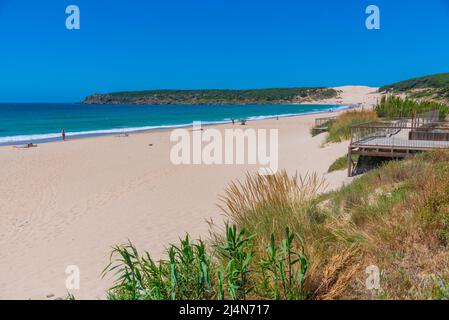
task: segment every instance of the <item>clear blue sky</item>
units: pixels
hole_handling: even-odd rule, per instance
[[[449,0],[412,1],[408,0],[270,0],[113,0],[57,0],[35,1],[0,0],[0,102],[79,101],[89,94],[115,91],[166,88],[249,88],[272,87],[327,86],[351,84],[380,85],[412,77],[449,71]],[[70,31],[65,28],[65,7],[70,4],[79,5],[81,12],[81,31]],[[381,10],[381,31],[370,31],[365,28],[365,8],[370,4],[377,4]]]

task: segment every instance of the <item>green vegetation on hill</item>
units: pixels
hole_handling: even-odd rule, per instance
[[[380,91],[390,91],[392,90],[401,92],[414,89],[421,88],[445,88],[449,87],[449,73],[444,73],[442,74],[433,75],[417,78],[415,78],[388,85],[380,88]]]
[[[310,101],[321,99],[331,98],[337,96],[337,91],[329,88],[274,88],[272,89],[234,90],[153,90],[143,91],[121,92],[106,94],[98,94],[87,97],[84,103],[91,104],[109,104],[116,103],[139,104],[237,104],[288,103]]]
[[[184,239],[179,246],[169,246],[166,260],[154,261],[149,254],[140,255],[135,247],[130,244],[116,247],[112,256],[112,264],[106,269],[115,275],[115,285],[109,292],[110,299],[371,299],[449,299],[449,196],[449,152],[435,151],[402,161],[393,161],[363,176],[337,191],[319,195],[324,183],[315,176],[289,177],[285,172],[272,176],[249,176],[245,182],[232,184],[223,198],[222,210],[234,227],[227,227],[224,233],[215,230],[213,239],[209,243]],[[381,272],[380,285],[381,289],[373,292],[365,289],[366,267],[376,265]]]
[[[385,86],[379,89],[381,92],[402,93],[406,93],[411,98],[417,98],[433,99],[449,101],[449,73],[442,73],[444,74],[439,74],[416,78],[400,82]]]
[[[445,262],[449,255],[449,199],[447,195],[449,188],[449,153],[445,150],[420,155],[406,161],[393,161],[361,177],[338,191],[322,196],[318,207],[323,209],[322,213],[327,219],[335,233],[335,242],[328,245],[338,247],[338,241],[345,246],[353,245],[360,249],[358,260],[362,268],[372,264],[378,266],[381,272],[381,289],[375,293],[378,299],[448,299],[449,268]],[[347,293],[349,298],[368,298],[370,293],[354,281],[356,277],[348,282]]]

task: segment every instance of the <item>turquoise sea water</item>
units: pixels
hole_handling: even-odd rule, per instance
[[[68,137],[76,137],[118,133],[191,125],[193,121],[200,121],[206,124],[228,122],[232,119],[245,119],[250,120],[268,118],[272,117],[324,112],[344,108],[343,106],[329,105],[92,105],[70,104],[50,104],[0,104],[0,144],[15,144],[32,141],[37,142],[51,141],[60,137],[61,129],[65,129]]]

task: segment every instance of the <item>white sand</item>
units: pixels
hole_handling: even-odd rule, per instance
[[[100,274],[108,262],[111,246],[131,240],[142,250],[147,250],[156,257],[160,257],[165,245],[175,241],[187,231],[194,237],[200,236],[207,237],[208,226],[204,220],[211,219],[221,223],[223,218],[217,206],[218,196],[232,180],[243,178],[246,171],[255,171],[257,167],[245,166],[196,166],[190,165],[176,166],[171,163],[169,154],[172,144],[169,140],[170,130],[130,135],[127,139],[109,136],[44,144],[28,149],[0,148],[0,298],[23,299],[46,299],[47,295],[54,294],[53,298],[66,295],[65,281],[66,277],[65,270],[68,265],[77,265],[81,272],[81,290],[72,292],[79,299],[104,298],[106,289],[111,285],[110,279],[101,279]],[[347,152],[347,143],[334,144],[321,148],[324,135],[312,138],[308,132],[316,115],[249,122],[247,128],[279,128],[280,166],[292,174],[314,172],[324,175],[332,189],[348,181],[345,170],[325,175],[330,163]],[[231,125],[220,125],[220,129],[232,127]]]
[[[360,104],[360,107],[365,108],[371,108],[377,103],[381,96],[381,94],[377,92],[379,88],[375,87],[359,86],[343,86],[339,87],[334,87],[333,89],[337,90],[339,94],[336,98],[327,99],[311,102],[313,104],[317,103],[320,104],[342,104],[355,105]]]

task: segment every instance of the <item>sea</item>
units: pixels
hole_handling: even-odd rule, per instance
[[[60,139],[62,128],[69,139],[112,134],[126,134],[132,132],[189,126],[194,122],[201,121],[203,125],[226,123],[232,120],[252,120],[318,113],[341,110],[348,107],[339,105],[303,105],[299,104],[279,105],[165,105],[91,105],[68,103],[0,103],[0,145],[11,145],[22,144],[31,142],[36,143],[48,142]]]

